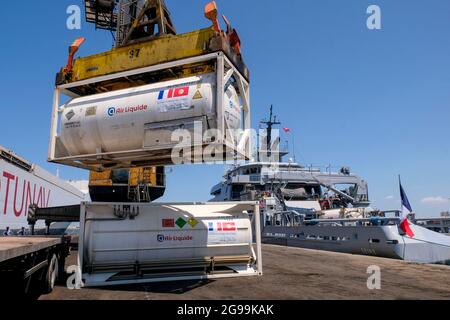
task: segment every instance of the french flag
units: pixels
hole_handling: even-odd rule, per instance
[[[415,233],[411,230],[410,225],[408,218],[408,217],[412,212],[413,211],[407,196],[402,186],[401,181],[400,182],[400,189],[402,205],[402,210],[400,218],[400,227],[403,231],[408,237],[413,238]]]
[[[212,222],[208,224],[208,230],[211,232],[216,232],[214,231],[221,232],[226,232],[237,231],[236,223],[234,222],[220,222],[212,223]]]
[[[236,231],[236,224],[233,222],[221,222],[223,223],[218,223],[219,232],[220,231]]]
[[[187,96],[189,95],[190,88],[187,86],[188,87],[183,87],[174,89],[164,90],[160,91],[158,96],[158,100],[162,100],[166,98],[168,99]]]

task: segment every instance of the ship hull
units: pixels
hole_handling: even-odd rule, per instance
[[[415,225],[412,227],[416,235],[412,238],[401,235],[396,225],[388,226],[305,226],[291,227],[269,226],[264,228],[263,235],[263,242],[267,243],[311,249],[345,253],[351,254],[375,256],[421,263],[437,263],[450,264],[450,237],[426,229]]]
[[[42,208],[76,205],[85,200],[85,196],[82,192],[66,182],[61,180],[38,166],[29,164],[22,160],[20,162],[9,153],[0,148],[2,151],[0,159],[0,237],[9,226],[13,235],[23,227],[28,230],[28,223],[27,218],[29,205],[34,204]],[[64,229],[65,226],[59,224],[54,226],[57,229]],[[41,223],[35,227],[44,228],[45,224]]]

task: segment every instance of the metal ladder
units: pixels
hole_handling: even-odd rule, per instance
[[[144,168],[143,179],[139,180],[137,186],[131,186],[131,183],[128,184],[128,198],[130,201],[139,203],[144,202],[150,202],[151,200],[148,184],[151,182],[151,174],[148,170],[147,172]]]

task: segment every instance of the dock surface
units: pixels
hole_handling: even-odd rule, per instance
[[[225,279],[208,282],[187,282],[152,284],[109,288],[90,288],[79,290],[69,290],[64,287],[57,287],[52,294],[40,297],[43,300],[205,300],[260,300],[273,299],[277,300],[348,299],[450,299],[450,266],[434,265],[421,265],[383,258],[360,256],[304,249],[267,245],[263,245],[264,277]],[[381,268],[381,290],[369,290],[367,286],[368,277],[367,268],[374,265]],[[77,256],[71,256],[68,262],[74,264]]]
[[[61,243],[61,238],[30,237],[0,237],[0,263],[8,260],[12,259],[38,251]]]

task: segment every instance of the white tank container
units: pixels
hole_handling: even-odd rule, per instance
[[[118,217],[124,212],[122,204],[97,204],[86,204],[86,217],[84,222],[83,243],[83,264],[92,269],[113,266],[141,265],[167,263],[176,261],[180,264],[197,259],[204,259],[234,257],[253,257],[252,240],[252,227],[248,214],[244,213],[245,205],[239,210],[239,205],[233,204],[213,205],[166,205],[160,204],[132,205],[129,211],[121,221]],[[132,220],[129,216],[135,216]]]
[[[133,150],[159,148],[170,145],[171,141],[171,132],[181,128],[188,128],[190,121],[202,121],[213,129],[217,127],[216,104],[216,75],[212,73],[177,80],[116,91],[73,99],[63,106],[60,139],[69,156],[79,156],[99,153],[124,152]],[[242,125],[242,110],[237,91],[233,86],[229,84],[224,95],[225,115],[230,129],[239,129]]]

